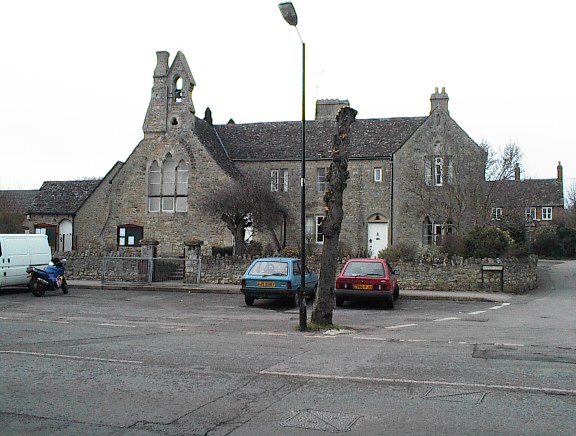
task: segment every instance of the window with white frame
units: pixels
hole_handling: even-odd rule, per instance
[[[324,238],[322,227],[322,223],[324,219],[324,215],[315,215],[306,217],[306,234],[308,239],[310,240],[314,237],[314,241],[318,244],[323,244]]]
[[[444,162],[442,157],[438,156],[434,158],[434,182],[435,186],[442,186],[443,184],[444,177],[443,176],[443,164]]]
[[[542,207],[542,220],[552,220],[552,207]]]
[[[451,185],[454,181],[454,171],[453,162],[450,156],[427,156],[424,161],[425,173],[425,183],[429,186],[443,186],[447,183]]]
[[[271,186],[271,192],[279,192],[277,191],[288,192],[288,169],[276,169],[271,171]]]
[[[529,220],[535,221],[537,218],[537,209],[534,207],[526,207],[525,210],[525,215],[526,221],[531,221]]]
[[[382,181],[382,168],[380,167],[375,167],[373,170],[373,181],[377,183],[383,182]]]
[[[317,168],[317,192],[325,192],[327,189],[327,184],[326,179],[328,171],[328,168],[322,167],[324,168]]]
[[[492,220],[501,220],[502,216],[502,208],[498,207],[494,207],[496,208],[492,208]]]

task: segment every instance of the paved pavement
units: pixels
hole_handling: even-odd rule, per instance
[[[70,287],[94,289],[135,290],[141,290],[148,289],[152,291],[177,292],[223,294],[240,294],[240,285],[230,284],[213,284],[203,283],[199,285],[188,284],[179,282],[165,282],[149,284],[140,284],[120,282],[103,284],[99,281],[81,280],[69,280],[68,283]],[[477,301],[500,302],[506,302],[511,299],[513,294],[480,292],[458,291],[437,291],[415,290],[407,290],[401,289],[399,298],[408,299],[443,300],[458,301]]]

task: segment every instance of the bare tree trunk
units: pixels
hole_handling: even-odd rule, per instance
[[[322,225],[324,240],[318,289],[311,317],[312,322],[321,325],[332,325],[332,318],[334,299],[334,287],[338,256],[338,247],[343,217],[343,194],[349,178],[348,165],[348,153],[347,149],[349,144],[350,126],[355,120],[357,111],[348,107],[343,107],[337,116],[338,132],[333,138],[332,161],[327,179],[328,190],[324,194],[324,200],[326,212]]]

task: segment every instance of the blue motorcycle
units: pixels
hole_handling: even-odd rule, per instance
[[[34,296],[38,297],[42,297],[47,290],[56,290],[61,289],[65,295],[68,293],[68,288],[64,273],[66,260],[64,259],[53,258],[49,264],[45,269],[41,269],[31,266],[28,267],[26,271],[30,277],[30,281],[28,285]]]

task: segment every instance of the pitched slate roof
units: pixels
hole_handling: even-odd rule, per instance
[[[214,126],[232,161],[301,160],[301,122],[270,122],[268,123],[240,124],[231,124]],[[389,157],[400,148],[421,125],[428,117],[410,117],[406,118],[372,119],[359,119],[351,125],[351,141],[349,152],[352,159]],[[335,121],[306,121],[306,158],[311,160],[316,159],[329,159],[333,136],[336,132],[337,126]]]
[[[564,207],[563,194],[563,185],[561,180],[557,179],[528,179],[519,181],[514,180],[492,181],[487,182],[489,189],[492,188],[492,198],[491,203],[493,207],[526,207],[551,206]]]
[[[43,183],[30,208],[29,212],[33,214],[75,214],[82,205],[99,184],[101,180],[62,181],[49,181]]]
[[[0,193],[0,208],[11,212],[24,214],[28,211],[33,202],[36,195],[39,191],[37,190],[2,190]]]

